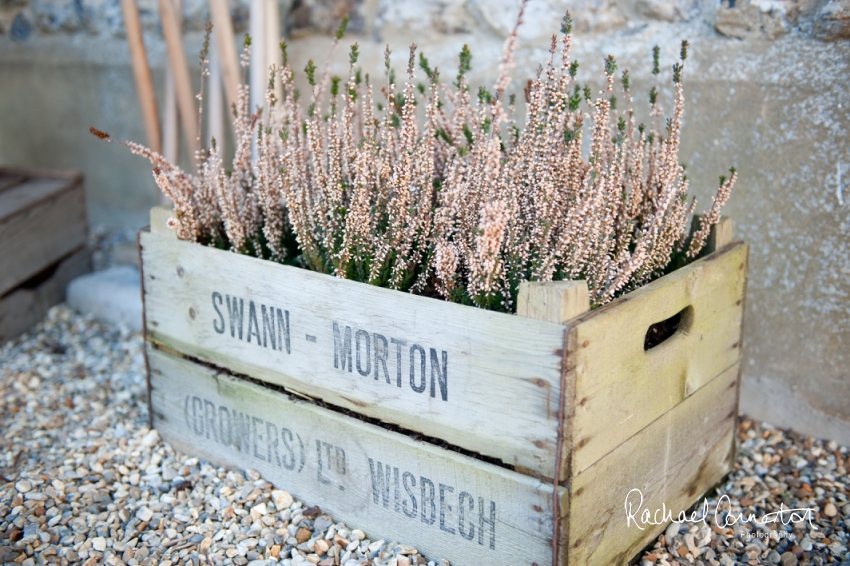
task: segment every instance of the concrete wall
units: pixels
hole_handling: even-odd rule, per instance
[[[665,69],[674,62],[681,38],[689,38],[692,47],[685,78],[687,102],[682,151],[693,190],[705,207],[720,175],[734,164],[741,177],[725,212],[736,221],[736,233],[751,245],[742,411],[771,422],[850,444],[850,138],[847,134],[850,123],[850,0],[739,0],[721,5],[709,0],[531,0],[522,32],[516,79],[528,76],[545,57],[549,39],[567,6],[576,20],[575,56],[581,61],[580,78],[598,84],[604,55],[612,54],[631,71],[636,93],[648,92],[651,47],[660,44]],[[86,132],[93,124],[122,139],[145,140],[117,0],[87,1],[0,0],[0,163],[83,168],[86,174],[91,219],[97,223],[122,227],[144,225],[146,210],[157,199],[148,164],[120,148],[97,141]],[[302,69],[308,58],[323,61],[329,42],[326,35],[346,12],[352,16],[350,42],[359,41],[365,67],[380,68],[384,42],[392,44],[396,69],[405,67],[408,44],[413,40],[444,73],[455,69],[457,52],[465,42],[473,48],[473,82],[492,82],[504,39],[516,18],[513,0],[298,0],[284,11],[295,69]],[[150,58],[161,101],[164,53],[153,0],[141,3]],[[198,52],[202,23],[208,18],[203,1],[184,1],[187,51]],[[243,32],[247,14],[245,0],[230,3],[238,30]],[[346,72],[346,48],[335,56],[336,72]]]

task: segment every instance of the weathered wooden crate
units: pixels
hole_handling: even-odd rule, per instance
[[[90,255],[87,249],[87,225],[82,174],[75,172],[41,171],[5,168],[0,168],[0,268],[0,343],[18,335],[43,318],[50,307],[64,300],[65,288],[70,280],[90,270]]]
[[[449,559],[454,565],[507,564],[623,564],[662,531],[665,525],[628,525],[625,504],[640,489],[645,508],[685,509],[728,472],[733,462],[747,246],[724,242],[724,232],[714,233],[715,252],[602,308],[588,311],[586,287],[581,283],[532,284],[521,288],[517,316],[495,313],[361,284],[176,240],[164,226],[162,209],[153,211],[151,232],[140,233],[153,423],[165,438],[188,452],[239,468],[253,467],[302,498],[381,537],[411,542],[426,554]],[[651,325],[678,317],[676,333],[647,351],[644,340]]]

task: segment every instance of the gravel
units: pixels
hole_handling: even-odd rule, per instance
[[[742,417],[738,431],[738,451],[735,469],[707,498],[707,523],[671,525],[650,549],[645,551],[639,563],[643,566],[691,565],[776,564],[783,566],[832,564],[850,566],[850,475],[850,450],[833,442],[815,439]],[[811,521],[791,522],[788,509],[812,509]],[[777,512],[784,508],[784,521],[763,520],[766,515]],[[702,516],[703,503],[702,499],[686,515],[696,510]],[[716,514],[719,497],[728,495],[728,505],[725,500]],[[726,526],[742,514],[748,520]],[[752,513],[763,525],[748,519]]]
[[[256,471],[235,472],[177,453],[148,428],[141,334],[83,317],[62,305],[53,308],[44,321],[27,334],[0,347],[0,509],[0,564],[17,563],[26,566],[45,563],[130,565],[229,564],[257,566],[310,564],[331,565],[449,566],[447,561],[429,562],[412,547],[392,541],[370,539],[364,532],[333,520],[317,506],[309,506],[263,480]]]
[[[59,305],[35,329],[0,348],[0,564],[171,565],[229,564],[256,566],[318,564],[322,566],[413,565],[448,566],[448,561],[427,561],[415,548],[335,521],[313,503],[301,502],[262,479],[256,471],[235,472],[177,453],[148,427],[141,335],[124,328],[102,324]],[[760,515],[783,508],[814,507],[813,528],[804,523],[755,527],[749,524],[720,528],[709,525],[672,525],[639,560],[640,565],[831,564],[850,566],[848,531],[850,504],[848,497],[850,457],[849,449],[744,419],[739,429],[739,450],[735,469],[707,504],[713,510],[719,495],[729,495],[732,510]]]

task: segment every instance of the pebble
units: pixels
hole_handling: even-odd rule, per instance
[[[828,517],[835,517],[838,513],[836,506],[832,503],[828,503],[824,508],[824,514]]]
[[[780,562],[781,566],[797,566],[798,562],[798,558],[794,553],[790,552],[786,552],[781,555]]]
[[[136,516],[140,521],[145,522],[150,522],[154,514],[152,510],[147,507],[140,507],[136,512]]]
[[[319,531],[324,531],[328,529],[332,525],[332,521],[328,517],[324,516],[320,516],[315,519],[314,524],[314,530]]]
[[[272,499],[277,509],[280,510],[288,509],[294,502],[293,498],[289,492],[282,490],[273,490],[271,493]]]
[[[141,440],[141,444],[149,448],[154,446],[158,443],[160,439],[157,430],[150,430]]]
[[[299,528],[296,533],[295,536],[296,541],[300,544],[305,542],[310,539],[312,535],[312,531],[306,528]]]

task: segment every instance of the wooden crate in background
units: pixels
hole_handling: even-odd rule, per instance
[[[64,300],[66,285],[74,278],[89,271],[91,267],[90,253],[87,248],[87,224],[82,173],[75,172],[46,171],[0,168],[0,343],[15,337],[42,319],[50,307]]]
[[[164,438],[186,452],[237,468],[256,468],[274,483],[343,520],[361,526],[371,537],[399,540],[456,566],[489,564],[603,566],[626,563],[664,529],[665,525],[629,525],[624,507],[632,489],[642,492],[645,508],[685,510],[732,469],[738,397],[742,318],[748,255],[747,245],[729,242],[730,230],[715,231],[710,254],[601,308],[588,310],[587,288],[581,281],[523,285],[515,317],[340,279],[175,239],[164,223],[168,213],[154,211],[151,232],[140,233],[152,421]],[[672,333],[653,348],[644,344],[649,330],[667,321]]]

